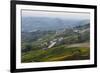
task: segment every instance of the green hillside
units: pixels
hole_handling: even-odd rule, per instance
[[[23,53],[22,56],[22,62],[39,62],[52,61],[56,61],[71,60],[82,60],[89,59],[90,51],[89,47],[82,47],[78,46],[80,47],[76,46],[78,47],[73,47],[72,45],[72,48],[70,44],[70,47],[65,46],[67,45],[61,45],[63,46],[59,46],[55,47],[45,50],[42,49],[34,51],[34,50],[26,52],[28,53]],[[84,43],[79,44],[82,45],[84,45]]]
[[[76,28],[70,29],[72,28],[68,29],[64,29],[59,31],[41,31],[33,32],[26,34],[28,33],[24,33],[24,35],[25,36],[21,37],[25,39],[22,39],[21,46],[22,50],[21,48],[21,62],[25,63],[30,62],[43,62],[56,61],[60,61],[77,60],[85,60],[90,59],[90,33],[89,28],[90,30],[89,24],[85,24],[85,25],[74,27]],[[34,36],[34,40],[33,38]],[[27,38],[27,42],[26,40]]]

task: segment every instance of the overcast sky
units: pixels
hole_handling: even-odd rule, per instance
[[[30,17],[53,17],[58,18],[71,19],[90,19],[90,14],[88,13],[82,13],[76,12],[78,13],[74,12],[59,12],[45,11],[38,11],[26,10],[22,10],[22,16],[28,17],[32,16]]]

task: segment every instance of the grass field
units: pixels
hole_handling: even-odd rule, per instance
[[[20,60],[24,63],[31,62],[43,62],[56,61],[60,61],[75,60],[85,60],[90,58],[90,50],[89,43],[78,43],[80,44],[76,43],[78,44],[64,45],[62,45],[55,47],[50,48],[45,50],[41,49],[37,50],[32,50],[21,54],[23,55],[21,56],[22,58],[21,59],[23,60]]]

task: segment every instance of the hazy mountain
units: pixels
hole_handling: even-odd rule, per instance
[[[78,25],[82,25],[90,23],[89,22],[89,20],[74,19],[70,19],[56,18],[42,17],[22,17],[22,31],[27,32],[33,32],[39,30],[43,31],[48,30],[56,30],[64,28],[68,28],[77,26]]]

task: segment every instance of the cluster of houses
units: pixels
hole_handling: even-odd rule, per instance
[[[64,38],[63,37],[59,37],[61,38],[54,39],[49,42],[49,45],[46,41],[45,44],[46,46],[42,49],[45,49],[43,50],[51,48],[62,41],[63,41]]]

